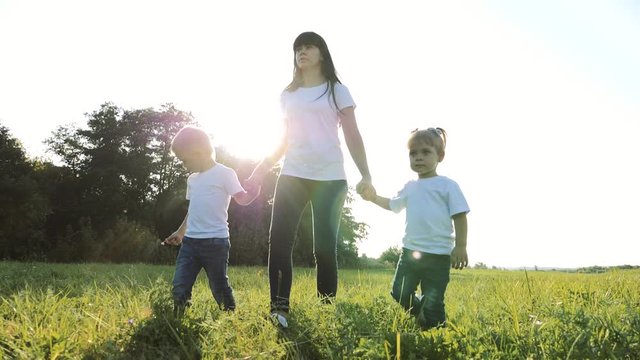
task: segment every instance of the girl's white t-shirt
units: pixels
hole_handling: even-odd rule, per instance
[[[326,84],[308,88],[301,87],[292,92],[284,91],[281,96],[281,105],[284,116],[286,135],[288,145],[285,155],[281,174],[316,180],[339,180],[346,179],[344,167],[344,161],[338,134],[338,129],[340,124],[339,111],[348,107],[355,107],[354,101],[347,87],[339,83],[335,84],[334,89],[337,108]]]
[[[410,181],[404,187],[396,196],[390,199],[389,205],[392,211],[397,213],[406,208],[405,234],[403,240],[403,247],[410,249],[433,254],[450,255],[454,247],[455,240],[452,216],[461,213],[468,213],[470,210],[465,198],[458,184],[454,181],[444,176],[436,176],[427,178]]]
[[[239,181],[236,172],[227,166],[217,163],[214,167],[202,172],[192,174],[188,177],[186,197],[190,201],[188,210],[186,236],[193,238],[224,238],[229,237],[228,220],[228,209],[232,195],[245,191]]]

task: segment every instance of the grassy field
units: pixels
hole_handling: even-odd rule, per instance
[[[202,272],[194,289],[193,305],[182,320],[171,317],[170,284],[173,270],[171,266],[89,264],[76,265],[0,262],[0,358],[19,359],[367,359],[640,359],[640,270],[612,271],[600,274],[482,270],[453,271],[446,298],[449,326],[445,329],[422,331],[388,294],[393,270],[341,270],[337,302],[332,305],[321,304],[315,297],[315,273],[313,269],[296,269],[291,302],[290,327],[284,331],[276,328],[268,317],[268,284],[265,268],[230,268],[230,276],[238,304],[237,312],[230,314],[221,312],[215,305]]]

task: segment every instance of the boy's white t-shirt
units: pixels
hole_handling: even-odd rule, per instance
[[[188,178],[186,197],[190,201],[188,210],[186,236],[193,238],[224,238],[229,237],[228,220],[228,209],[232,195],[244,191],[234,170],[217,162],[215,166],[203,172],[191,174]]]
[[[468,213],[470,209],[460,188],[456,182],[444,176],[436,176],[427,178],[410,181],[404,187],[396,196],[390,199],[389,205],[392,211],[397,213],[406,208],[405,234],[403,240],[403,246],[408,249],[434,254],[450,255],[455,245],[455,240],[452,216],[461,213]]]
[[[285,124],[288,147],[286,151],[281,174],[316,180],[339,180],[346,179],[344,167],[344,161],[337,129],[340,125],[339,110],[356,106],[347,87],[339,83],[335,83],[334,90],[337,108],[326,84],[308,88],[299,88],[292,92],[284,91],[281,96],[281,105],[285,120]]]

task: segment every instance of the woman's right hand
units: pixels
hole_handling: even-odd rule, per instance
[[[247,193],[252,195],[252,199],[258,196],[261,190],[261,178],[259,182],[253,175],[251,177],[245,180],[242,184],[243,187]]]
[[[253,171],[249,178],[243,181],[243,186],[247,192],[251,193],[255,193],[256,189],[260,189],[265,175],[261,167],[263,166],[261,162]]]

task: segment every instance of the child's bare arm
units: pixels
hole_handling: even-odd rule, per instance
[[[177,230],[169,236],[163,241],[162,240],[161,245],[174,245],[176,246],[181,244],[183,238],[185,233],[186,233],[186,227],[188,215],[188,213],[187,213],[183,221],[178,230]]]
[[[454,228],[456,236],[455,241],[455,246],[451,254],[451,263],[453,268],[458,269],[462,269],[468,265],[468,257],[466,248],[467,244],[467,222],[466,213],[461,213],[453,215]]]
[[[372,202],[386,210],[391,210],[389,205],[390,199],[385,197],[380,196],[376,194],[376,189],[372,186],[367,187],[369,188],[365,188],[361,194],[361,197],[365,200]]]
[[[233,195],[233,199],[240,205],[245,206],[251,203],[257,198],[260,193],[261,187],[253,184],[246,184],[246,191],[242,191],[237,193]]]
[[[388,198],[377,195],[376,195],[375,199],[372,202],[384,209],[389,210],[391,210],[390,205],[390,199]]]

